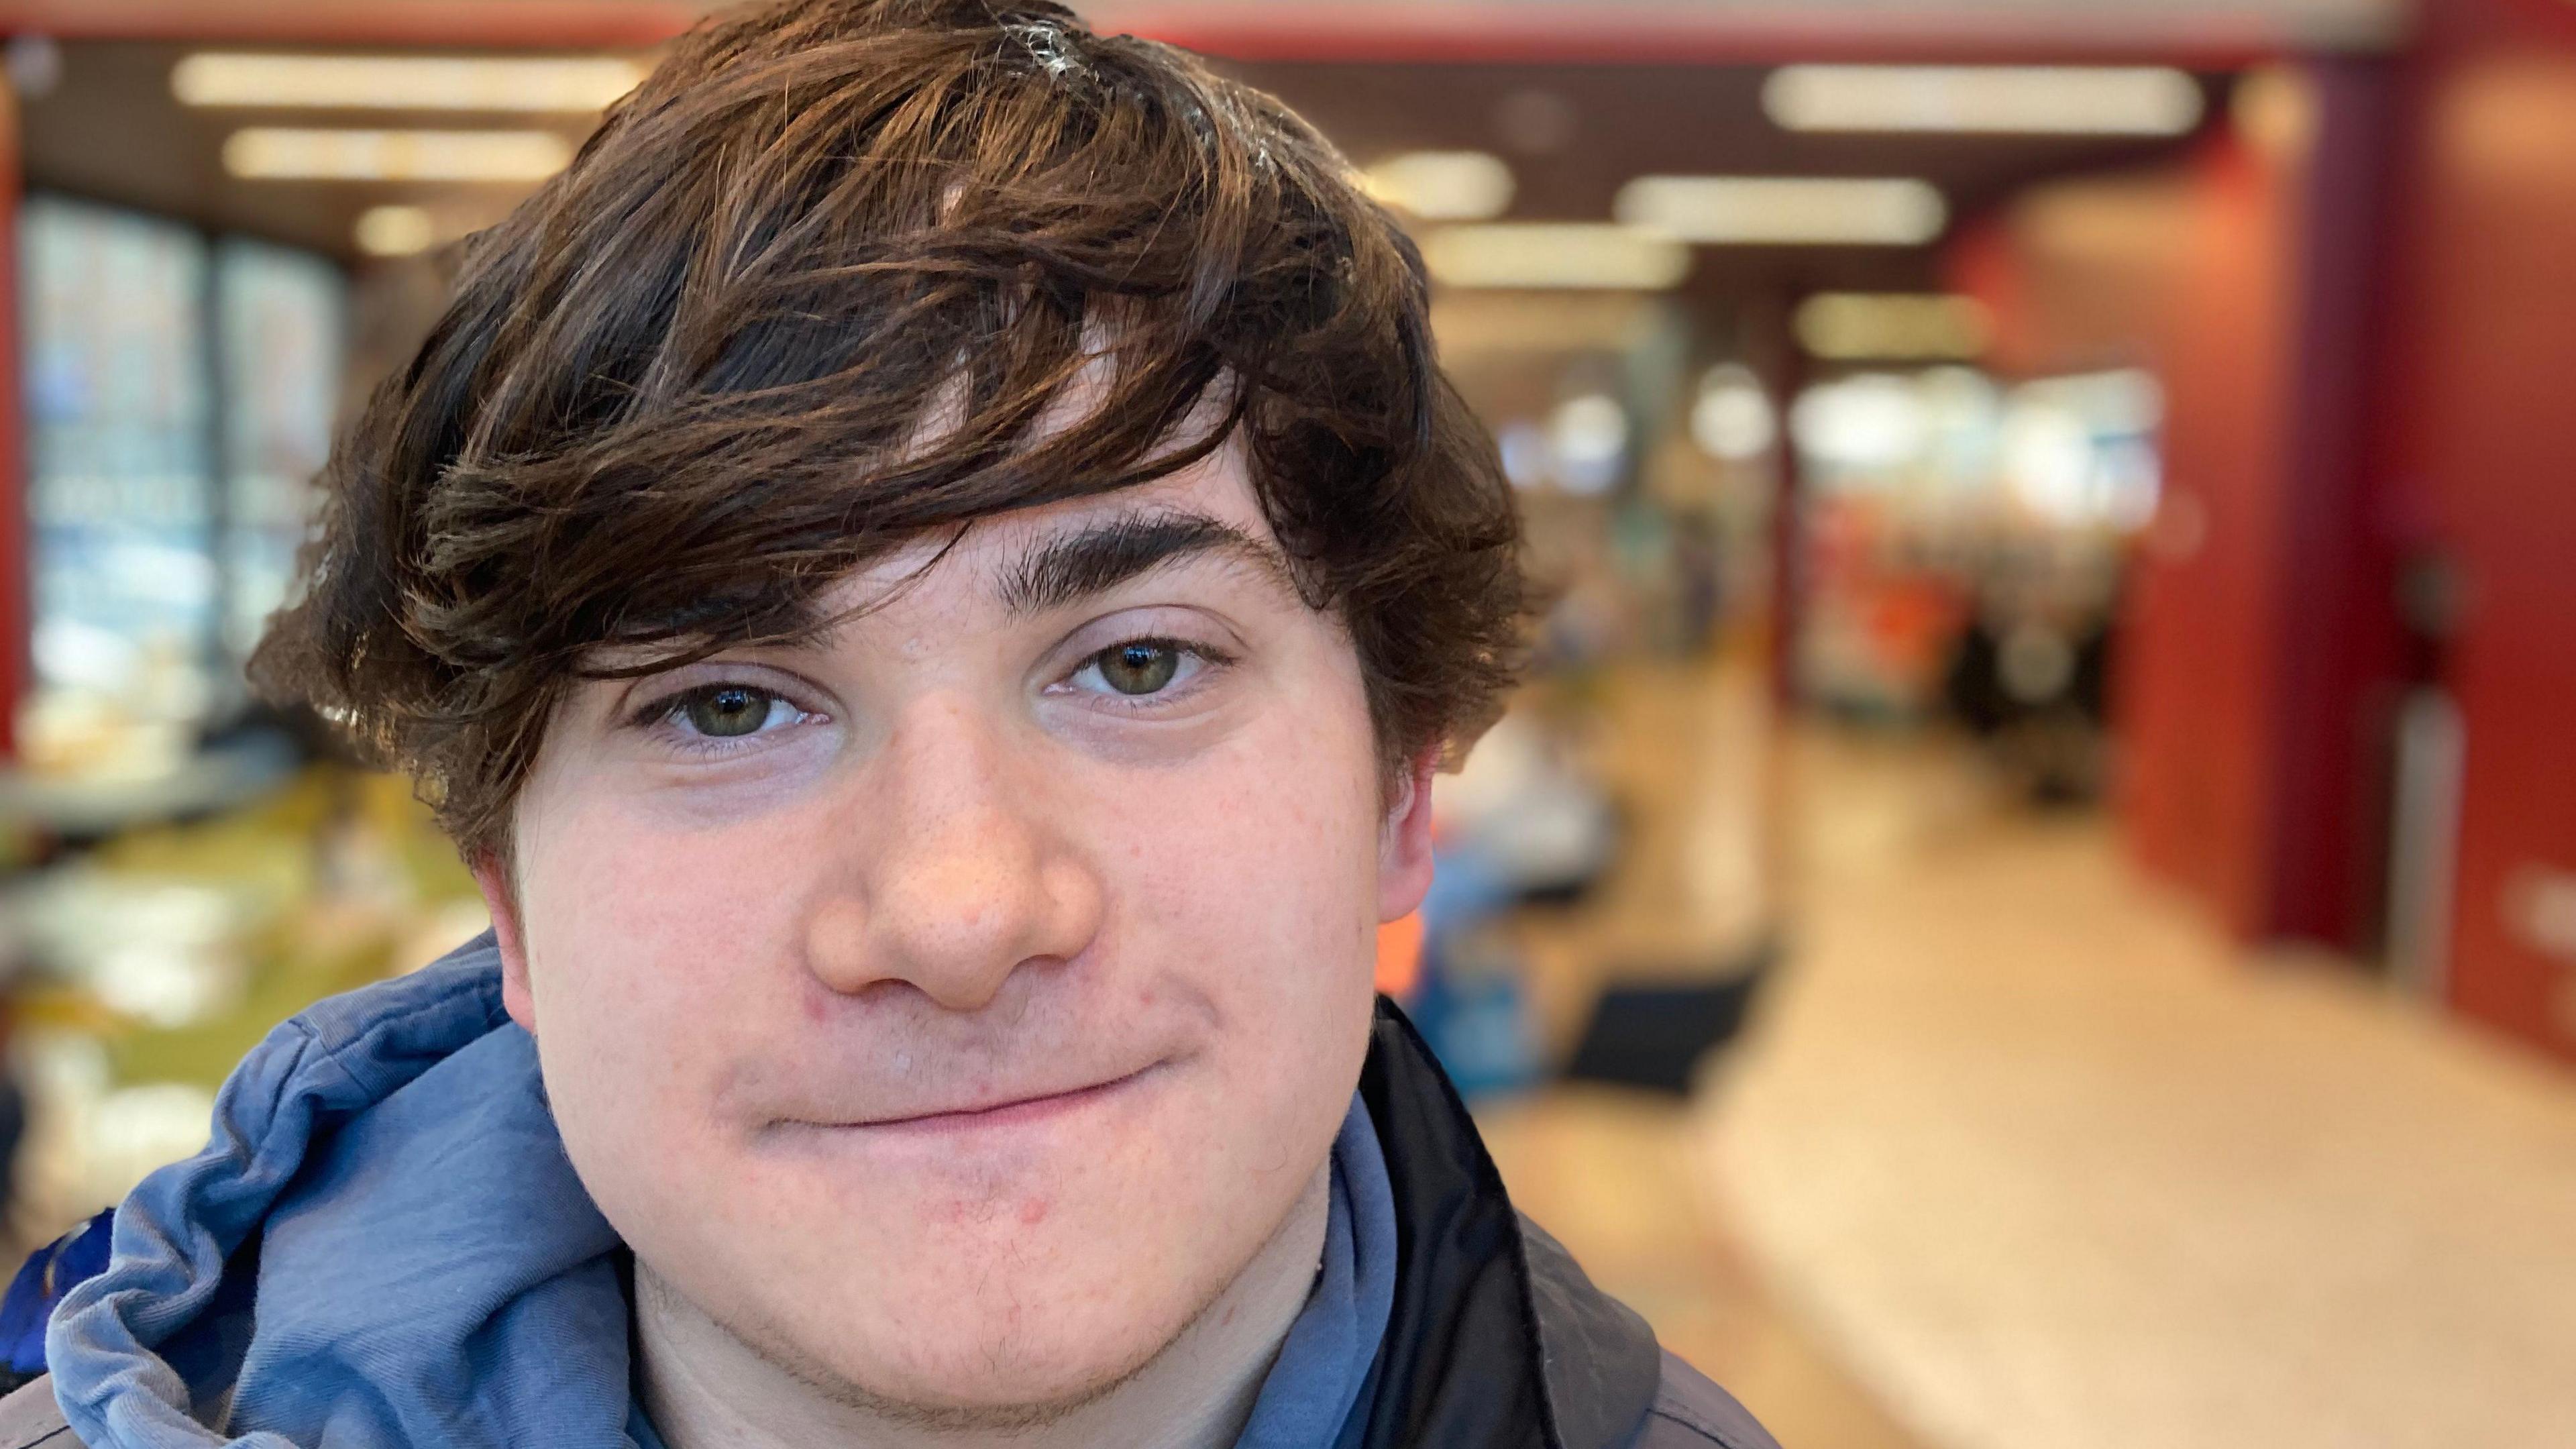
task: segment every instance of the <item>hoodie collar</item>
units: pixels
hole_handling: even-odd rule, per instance
[[[538,1443],[618,1449],[638,1443],[617,1239],[573,1174],[544,1102],[533,1042],[502,1010],[497,953],[487,936],[423,971],[319,1004],[271,1033],[219,1092],[208,1148],[147,1178],[115,1213],[109,1266],[65,1295],[45,1339],[54,1398],[77,1439],[103,1449]],[[1385,1448],[1430,1442],[1470,1449],[1610,1449],[1631,1439],[1655,1393],[1661,1357],[1644,1322],[1593,1287],[1559,1246],[1515,1213],[1458,1095],[1402,1012],[1382,1000],[1353,1115],[1336,1147],[1336,1216],[1350,1228],[1348,1279],[1329,1260],[1256,1409],[1256,1429],[1273,1403],[1356,1403],[1343,1442]],[[1301,1340],[1320,1345],[1313,1377],[1281,1376]],[[1378,1353],[1355,1390],[1347,1372],[1371,1341]]]
[[[65,1295],[45,1339],[55,1400],[78,1439],[105,1449],[195,1449],[224,1443],[357,1449],[422,1444],[654,1445],[651,1430],[633,1410],[628,1297],[619,1272],[619,1240],[573,1174],[544,1099],[534,1044],[501,1007],[497,951],[487,936],[421,972],[321,1003],[280,1027],[240,1065],[218,1095],[211,1143],[197,1156],[154,1172],[116,1211],[109,1265]],[[1266,1379],[1241,1449],[1299,1449],[1331,1443],[1334,1427],[1368,1417],[1401,1264],[1396,1193],[1371,1110],[1357,1095],[1335,1146],[1332,1215],[1315,1288]]]
[[[119,1449],[193,1449],[224,1443],[365,1449],[415,1444],[626,1446],[629,1372],[625,1303],[612,1260],[618,1239],[574,1177],[543,1099],[533,1040],[502,1011],[497,954],[488,937],[418,973],[321,1003],[282,1026],[248,1056],[219,1093],[208,1148],[147,1178],[116,1212],[109,1268],[68,1294],[50,1322],[46,1353],[62,1415],[84,1442]]]

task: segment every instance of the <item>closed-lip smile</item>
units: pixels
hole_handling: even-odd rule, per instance
[[[972,1106],[840,1122],[789,1121],[778,1124],[785,1128],[875,1134],[945,1134],[1035,1123],[1094,1104],[1155,1073],[1162,1064],[1158,1062],[1125,1075],[1081,1087],[1010,1097]]]

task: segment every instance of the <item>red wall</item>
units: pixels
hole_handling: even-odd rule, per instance
[[[2576,9],[2466,4],[2438,7],[2409,83],[2410,142],[2401,164],[2398,258],[2381,403],[2380,455],[2393,489],[2420,500],[2465,586],[2463,612],[2442,671],[2464,716],[2467,745],[2449,994],[2462,1011],[2576,1059],[2576,949],[2548,945],[2531,923],[2530,887],[2557,877],[2576,881]]]
[[[2416,46],[2392,63],[2323,62],[2305,67],[2323,122],[2289,163],[2223,137],[2158,175],[2045,187],[1965,237],[1954,257],[1956,280],[1998,308],[2004,369],[2040,373],[2130,358],[2155,368],[2166,387],[2167,506],[2138,557],[2119,682],[2123,823],[2141,861],[2209,903],[2239,935],[2368,944],[2387,841],[2378,809],[2389,709],[2408,679],[2447,686],[2465,721],[2466,754],[2446,995],[2463,1013],[2576,1059],[2576,732],[2576,8],[2555,0],[2455,0],[2431,6]],[[2457,622],[2437,648],[2409,645],[2394,604],[2400,555],[2440,559],[2459,582]]]
[[[2177,165],[2130,177],[2062,183],[2033,193],[1965,238],[1954,258],[1954,281],[1984,299],[1998,316],[1997,368],[2023,377],[2129,364],[2150,367],[2165,387],[2165,506],[2138,553],[2120,634],[2114,704],[2122,754],[2120,811],[2135,853],[2149,869],[2208,901],[2236,932],[2255,937],[2277,930],[2275,785],[2281,773],[2281,660],[2293,430],[2293,176],[2284,165],[2222,131]]]
[[[31,627],[30,571],[28,567],[25,459],[20,376],[21,348],[16,320],[17,214],[20,186],[17,100],[5,78],[0,78],[0,763],[15,758],[17,704],[28,686],[28,638]]]
[[[2122,631],[2114,700],[2123,757],[2120,803],[2134,850],[2149,867],[2198,891],[2240,935],[2275,930],[2272,886],[2275,821],[2269,791],[2278,772],[2281,621],[2273,602],[2283,593],[2290,437],[2287,189],[2278,170],[2239,144],[2221,144],[2195,158],[2182,202],[2188,218],[2162,280],[2148,358],[2165,387],[2164,505],[2137,558]]]

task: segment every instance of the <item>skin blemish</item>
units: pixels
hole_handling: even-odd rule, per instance
[[[1019,1221],[1025,1226],[1034,1226],[1042,1222],[1050,1213],[1050,1204],[1045,1198],[1033,1197],[1023,1203],[1018,1213]]]

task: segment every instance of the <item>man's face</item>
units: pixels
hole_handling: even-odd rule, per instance
[[[840,583],[826,608],[889,600],[804,647],[747,649],[646,679],[584,683],[556,717],[516,809],[514,890],[483,873],[500,906],[509,1009],[536,1036],[555,1117],[581,1180],[642,1261],[714,1319],[773,1358],[900,1403],[967,1408],[1054,1402],[1091,1392],[1147,1361],[1223,1290],[1281,1224],[1326,1157],[1366,1052],[1375,926],[1416,905],[1430,871],[1421,772],[1384,791],[1356,654],[1337,620],[1304,607],[1278,569],[1272,537],[1232,452],[1141,490],[983,520],[941,559],[928,541]]]

